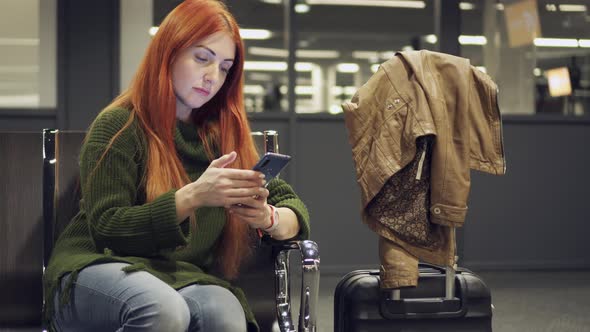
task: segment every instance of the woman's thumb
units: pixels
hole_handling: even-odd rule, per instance
[[[212,161],[209,167],[220,168],[224,168],[229,164],[233,162],[234,162],[237,157],[237,152],[233,151],[228,154],[223,155],[219,158]]]

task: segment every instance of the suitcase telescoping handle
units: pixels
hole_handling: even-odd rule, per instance
[[[455,279],[457,267],[456,264],[453,266],[449,266],[443,267],[431,264],[425,263],[419,263],[419,266],[434,269],[439,271],[445,275],[445,299],[451,299],[455,297]],[[395,290],[392,290],[391,298],[393,299],[397,297],[399,300],[400,293],[399,289]]]
[[[446,293],[444,297],[419,297],[405,298],[403,296],[392,297],[391,292],[381,292],[381,297],[379,303],[381,315],[387,319],[411,319],[434,318],[446,318],[461,317],[465,315],[467,310],[466,301],[466,292],[460,291],[449,298]],[[460,277],[456,278],[451,279],[457,283],[457,287],[462,290],[466,290],[466,282],[464,278]],[[444,268],[433,266],[427,266],[438,271],[445,271],[445,287],[447,283],[448,277]],[[434,276],[438,273],[432,273]]]
[[[425,318],[434,316],[439,317],[443,316],[454,317],[464,315],[464,310],[462,304],[463,300],[455,296],[455,282],[457,265],[443,267],[426,263],[419,263],[419,267],[425,267],[436,270],[445,275],[445,297],[412,299],[402,299],[400,289],[391,290],[388,294],[384,294],[381,303],[381,309],[383,316],[390,319],[407,318],[413,317],[418,318]],[[455,235],[455,228],[452,228],[453,236]],[[458,257],[455,255],[455,263]]]
[[[455,256],[455,263],[453,266],[441,267],[436,265],[425,263],[421,263],[418,265],[427,267],[438,270],[446,275],[445,284],[445,299],[450,300],[454,298],[455,291],[454,287],[455,283],[455,278],[457,266],[456,263],[458,259],[458,256]],[[394,300],[400,300],[401,297],[399,288],[391,291],[390,297]],[[452,227],[451,229],[452,237],[456,239],[456,228]],[[454,250],[456,254],[456,247],[455,247]]]
[[[436,270],[445,275],[445,298],[450,299],[454,298],[455,290],[454,285],[455,287],[456,266],[448,267],[443,267],[431,264],[419,262],[419,267],[424,267]],[[390,298],[398,301],[401,297],[399,289],[395,289],[390,291]]]

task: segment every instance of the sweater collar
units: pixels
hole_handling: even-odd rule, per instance
[[[176,124],[175,137],[174,136],[176,148],[181,160],[190,159],[188,160],[210,162],[205,151],[204,146],[198,134],[198,129],[192,124],[177,120]]]
[[[180,136],[184,141],[189,142],[195,143],[200,140],[197,129],[193,124],[182,121],[177,119],[176,122],[176,134],[181,135]]]

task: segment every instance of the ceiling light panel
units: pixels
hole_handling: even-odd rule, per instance
[[[558,7],[561,12],[586,12],[587,8],[586,5],[570,4],[560,4]]]
[[[540,47],[578,47],[579,45],[578,40],[576,39],[572,39],[550,38],[535,38],[534,42],[535,46]]]
[[[268,39],[272,37],[272,35],[271,31],[263,29],[240,29],[240,36],[244,39],[261,40]]]
[[[475,9],[475,5],[473,3],[467,2],[460,2],[459,4],[459,8],[462,10],[468,11],[469,10],[473,10]]]
[[[436,44],[438,39],[437,40],[437,36],[434,34],[429,34],[424,37],[424,40],[428,43],[432,44]]]
[[[253,71],[287,71],[287,63],[283,61],[245,61],[244,66],[244,70]],[[295,70],[301,72],[308,72],[313,70],[313,64],[308,62],[296,62],[295,65]]]
[[[352,53],[352,57],[355,59],[364,59],[373,61],[377,61],[379,58],[379,53],[375,51],[353,51]]]
[[[288,55],[288,50],[284,49],[273,48],[257,47],[253,46],[248,48],[248,53],[252,55],[262,56],[286,58]]]
[[[337,65],[337,71],[343,73],[355,73],[359,71],[359,65],[355,63],[341,63]]]
[[[310,11],[310,9],[309,5],[301,4],[299,4],[295,6],[295,12],[301,14],[306,13]]]
[[[462,45],[485,45],[487,44],[487,40],[485,36],[476,36],[462,35],[457,39],[459,39],[459,43]]]
[[[296,50],[296,57],[301,58],[324,59],[334,59],[340,57],[340,52],[333,50]],[[272,48],[256,47],[249,47],[248,50],[249,54],[253,55],[273,57],[277,57],[286,58],[288,55],[288,51],[285,49]]]
[[[327,59],[333,59],[338,58],[340,57],[340,53],[338,51],[332,50],[297,50],[296,53],[296,57],[301,58]]]
[[[262,29],[240,29],[240,36],[244,39],[261,40],[268,39],[272,37],[272,32],[268,30]],[[154,26],[149,29],[149,34],[154,37],[160,27]]]
[[[322,5],[345,6],[358,6],[381,7],[406,8],[419,9],[423,9],[426,7],[426,3],[423,1],[414,1],[408,0],[404,1],[400,0],[347,0],[307,0],[308,4],[313,5]]]
[[[546,11],[553,12],[557,11],[557,6],[554,4],[546,4],[545,9],[546,7]]]
[[[39,46],[39,38],[0,38],[0,46]]]

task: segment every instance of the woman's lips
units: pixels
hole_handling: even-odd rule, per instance
[[[199,88],[194,88],[195,91],[200,94],[204,96],[208,96],[210,93],[210,91],[205,89]]]

